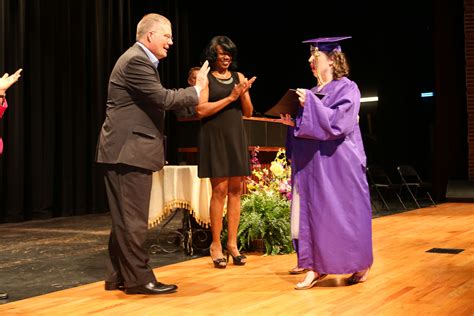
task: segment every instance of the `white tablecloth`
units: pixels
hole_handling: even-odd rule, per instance
[[[197,177],[197,165],[173,166],[165,166],[161,171],[153,172],[153,178],[149,212],[149,228],[156,226],[176,208],[183,208],[189,211],[199,224],[206,227],[210,225],[209,207],[212,190],[209,178],[201,179]]]

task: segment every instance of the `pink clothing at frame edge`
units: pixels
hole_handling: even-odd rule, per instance
[[[3,116],[3,112],[4,113],[8,106],[6,99],[3,99],[2,105],[1,103],[0,106],[0,120]],[[2,154],[3,150],[3,142],[1,138],[0,139],[0,155]]]

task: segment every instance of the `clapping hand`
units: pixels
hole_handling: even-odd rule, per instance
[[[4,74],[0,79],[0,94],[4,94],[5,91],[12,85],[16,82],[17,82],[21,75],[22,70],[20,67],[14,74],[10,75],[7,73]]]
[[[197,74],[196,79],[196,83],[195,85],[199,90],[200,91],[208,86],[208,80],[207,76],[209,71],[210,71],[209,62],[206,60],[201,67]]]
[[[231,99],[233,101],[237,100],[243,92],[246,87],[246,84],[242,82],[241,83],[235,84],[229,96]]]
[[[255,81],[256,80],[256,76],[253,77],[249,80],[248,81],[246,77],[243,82],[244,86],[244,89],[242,90],[242,94],[247,92],[252,86],[252,85]]]
[[[230,95],[229,95],[232,100],[234,101],[238,99],[239,97],[245,93],[251,88],[252,84],[256,79],[255,75],[254,77],[253,77],[249,80],[246,78],[241,82],[235,85]]]

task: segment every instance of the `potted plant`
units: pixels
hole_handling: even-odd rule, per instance
[[[238,233],[238,241],[242,250],[262,250],[264,249],[255,249],[254,243],[263,242],[265,254],[270,255],[289,253],[293,252],[290,228],[291,180],[291,169],[287,162],[284,148],[280,149],[269,167],[264,167],[260,164],[257,156],[259,148],[257,146],[252,153],[252,176],[247,178],[247,194],[242,195],[241,208],[241,215]]]

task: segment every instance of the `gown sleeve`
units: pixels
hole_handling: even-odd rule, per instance
[[[332,102],[328,106],[323,104],[321,100],[309,90],[306,91],[306,98],[304,107],[299,112],[296,118],[296,124],[294,130],[294,136],[297,137],[324,141],[331,140],[335,140],[344,137],[352,132],[357,122],[357,117],[360,106],[360,92],[355,83],[352,82],[345,85],[331,98]]]

